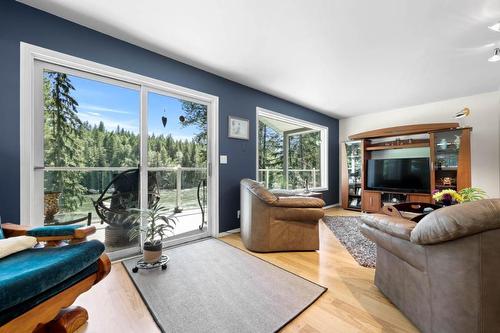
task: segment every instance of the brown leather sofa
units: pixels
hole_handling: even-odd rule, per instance
[[[257,182],[250,179],[242,179],[241,184],[241,217],[240,215],[242,241],[249,250],[259,252],[298,251],[319,250],[319,233],[318,222],[324,215],[323,207],[325,204],[323,200],[317,198],[303,197],[277,197]]]
[[[362,233],[377,244],[377,256],[375,284],[422,332],[447,333],[500,332],[500,198],[466,203],[440,209],[429,214],[417,223],[397,217],[375,214],[362,216],[363,224],[361,228]]]

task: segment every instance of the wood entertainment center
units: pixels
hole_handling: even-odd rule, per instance
[[[342,178],[342,208],[367,212],[378,212],[386,203],[417,202],[432,203],[432,190],[450,189],[460,190],[471,186],[471,159],[470,138],[472,127],[459,127],[459,123],[431,123],[393,127],[364,132],[349,136],[349,141],[343,145]],[[423,193],[371,190],[367,186],[367,164],[369,160],[383,157],[387,159],[398,157],[416,157],[412,155],[429,158],[430,180],[429,178],[430,191]]]

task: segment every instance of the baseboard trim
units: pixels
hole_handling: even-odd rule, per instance
[[[218,234],[217,238],[218,238],[232,234],[237,233],[241,232],[240,231],[240,228],[236,228],[238,229],[234,229],[223,232]]]
[[[340,203],[336,203],[336,204],[329,205],[322,207],[325,209],[333,208],[338,207],[340,207]]]

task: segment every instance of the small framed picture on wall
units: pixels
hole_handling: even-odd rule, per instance
[[[249,140],[249,121],[248,119],[238,118],[240,117],[229,116],[228,119],[228,137],[236,139]]]

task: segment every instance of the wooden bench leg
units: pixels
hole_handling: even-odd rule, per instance
[[[43,333],[47,332],[56,333],[74,333],[82,326],[87,322],[88,318],[88,314],[87,310],[82,307],[78,306],[72,306],[61,310],[56,318],[45,325],[44,325],[36,330],[36,333]]]

